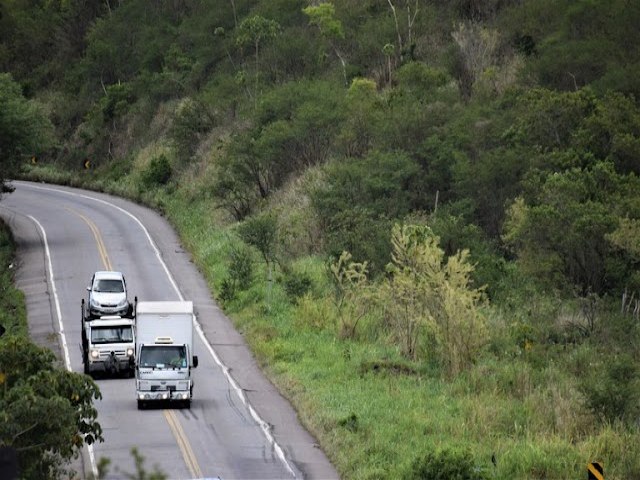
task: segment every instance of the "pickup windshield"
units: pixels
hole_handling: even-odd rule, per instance
[[[146,346],[141,349],[139,363],[142,367],[165,368],[186,368],[187,365],[186,350],[184,346],[172,346]]]
[[[134,341],[133,340],[132,326],[111,326],[107,327],[93,327],[91,330],[91,340],[93,344],[116,343],[125,343]]]

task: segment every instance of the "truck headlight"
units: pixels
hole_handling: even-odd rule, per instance
[[[91,350],[91,357],[95,359],[97,359],[99,356],[99,351],[97,350]]]
[[[127,357],[128,356],[132,356],[134,353],[134,349],[132,348],[128,348],[126,352]]]

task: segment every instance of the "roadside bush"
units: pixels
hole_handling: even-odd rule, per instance
[[[631,422],[637,420],[640,413],[640,372],[636,363],[629,354],[621,354],[595,372],[587,378],[583,379],[580,385],[580,389],[585,396],[586,407],[604,421],[610,422],[619,421],[626,421]]]
[[[145,187],[149,188],[155,186],[168,184],[166,183],[171,179],[172,171],[169,160],[165,154],[161,154],[152,158],[147,168],[142,172],[142,182]]]
[[[312,288],[312,281],[309,275],[305,272],[297,272],[289,270],[283,274],[282,282],[284,289],[287,295],[293,303],[297,303],[298,299],[307,293]]]
[[[410,470],[406,476],[406,480],[484,480],[489,478],[485,470],[476,464],[470,452],[447,449],[431,451],[415,459],[412,464]]]
[[[223,280],[219,291],[218,298],[224,303],[229,302],[236,298],[237,292],[248,289],[252,284],[254,276],[253,266],[254,262],[252,251],[245,245],[241,243],[239,245],[233,246],[229,255],[230,259],[228,270],[228,276]]]

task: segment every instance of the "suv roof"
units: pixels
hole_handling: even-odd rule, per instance
[[[97,271],[94,275],[96,279],[123,279],[123,275],[121,272],[113,271]]]

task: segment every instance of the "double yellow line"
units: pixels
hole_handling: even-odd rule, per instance
[[[181,451],[184,460],[193,478],[202,478],[203,475],[196,458],[191,448],[186,435],[173,411],[169,410],[163,410],[164,416],[172,432]],[[66,209],[83,219],[87,224],[92,232],[95,239],[100,257],[106,270],[113,270],[113,268],[108,255],[107,250],[98,228],[95,223],[78,211],[67,207]]]
[[[202,472],[199,466],[185,434],[177,418],[172,410],[163,410],[163,413],[181,450],[185,462],[191,474],[192,478],[202,478],[203,476]]]
[[[113,268],[107,253],[106,247],[103,241],[98,228],[92,221],[81,213],[76,210],[66,207],[66,209],[70,211],[84,220],[87,224],[92,232],[96,242],[99,254],[102,260],[103,265],[106,270],[112,270]]]

